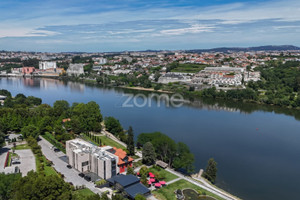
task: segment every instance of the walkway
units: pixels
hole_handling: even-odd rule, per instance
[[[201,183],[189,177],[185,176],[180,173],[173,170],[169,168],[166,169],[166,170],[171,173],[172,173],[180,178],[185,180],[204,189],[216,195],[217,195],[226,200],[239,200],[239,199],[223,191],[208,184],[209,183],[203,184],[201,181]]]
[[[173,183],[182,179],[181,177],[174,179],[166,183],[166,185],[172,184]]]

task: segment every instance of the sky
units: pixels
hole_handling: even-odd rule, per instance
[[[293,45],[300,46],[300,0],[278,0],[272,1],[244,0],[145,0],[22,0],[0,0],[0,50],[60,52],[72,51],[87,52],[96,52],[152,50],[171,50],[202,49],[218,47],[243,47],[267,45]]]

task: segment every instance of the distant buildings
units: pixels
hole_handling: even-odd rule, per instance
[[[57,68],[57,66],[56,62],[42,61],[40,61],[39,64],[39,68],[40,70],[55,69]]]
[[[161,83],[168,84],[166,83],[179,82],[190,82],[191,80],[191,76],[194,74],[188,73],[183,73],[173,72],[169,72],[159,77],[158,82]]]
[[[84,64],[70,64],[68,69],[67,70],[67,75],[72,76],[78,76],[82,74],[84,74]]]
[[[22,70],[22,74],[25,75],[31,75],[35,72],[35,68],[33,67],[23,67]]]
[[[242,85],[243,81],[247,82],[251,80],[256,81],[260,80],[260,73],[258,72],[246,72],[244,68],[230,67],[206,67],[206,68],[198,73],[193,77],[192,82],[194,84],[205,84],[217,86],[237,86]]]
[[[100,177],[104,179],[108,179],[120,173],[127,171],[127,167],[132,165],[133,159],[126,154],[123,150],[115,148],[108,146],[102,147],[98,147],[83,140],[79,139],[73,139],[75,140],[70,140],[66,142],[66,153],[69,159],[69,164],[74,168],[83,173],[87,173],[90,172],[94,173]]]

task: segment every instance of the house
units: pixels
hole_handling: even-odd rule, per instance
[[[84,64],[70,64],[68,69],[67,70],[67,75],[70,76],[75,75],[73,76],[78,76],[82,74],[84,74]]]
[[[4,102],[7,97],[2,95],[0,95],[0,105],[4,105]]]
[[[121,149],[117,149],[115,146],[114,148],[107,150],[111,153],[117,156],[118,158],[118,163],[117,163],[119,170],[120,173],[126,172],[128,167],[132,167],[132,164],[134,159],[126,155],[128,154],[123,150]]]
[[[125,175],[121,174],[116,176],[115,176],[107,180],[111,186],[115,187],[115,189],[125,193],[127,197],[131,198],[129,199],[134,199],[137,194],[141,194],[146,196],[150,194],[150,190],[142,184],[140,183],[140,179],[135,176],[131,174],[129,175]]]
[[[32,75],[33,73],[34,71],[35,73],[35,68],[33,67],[22,67],[22,74],[27,75]]]

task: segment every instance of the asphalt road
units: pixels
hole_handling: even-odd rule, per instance
[[[53,166],[56,170],[65,176],[65,180],[66,182],[70,182],[75,186],[80,186],[85,185],[87,189],[88,188],[95,193],[101,194],[101,190],[98,188],[96,188],[94,183],[86,181],[86,180],[82,178],[78,175],[79,173],[78,171],[72,168],[72,169],[67,168],[67,163],[60,159],[59,157],[64,156],[66,155],[62,152],[54,152],[51,148],[53,145],[46,140],[40,136],[41,140],[37,143],[41,146],[43,153],[48,160],[52,161],[54,165]]]

